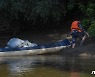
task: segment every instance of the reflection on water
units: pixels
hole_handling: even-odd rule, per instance
[[[95,70],[95,58],[83,58],[75,57],[55,55],[47,55],[43,56],[39,55],[40,56],[32,56],[16,57],[0,57],[0,76],[5,77],[52,77],[50,76],[55,77],[94,77],[94,75],[91,75],[91,71],[94,70]]]

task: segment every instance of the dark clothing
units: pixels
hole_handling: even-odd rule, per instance
[[[72,44],[75,43],[76,43],[77,38],[82,39],[82,38],[85,34],[85,32],[84,31],[80,32],[78,30],[74,30],[71,32],[72,40]]]

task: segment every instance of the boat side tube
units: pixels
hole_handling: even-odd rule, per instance
[[[43,44],[32,47],[27,47],[15,48],[6,47],[4,48],[0,48],[0,52],[6,52],[13,51],[17,51],[30,50],[38,49],[49,48],[55,47],[66,46],[66,47],[71,45],[70,44],[70,43],[68,39],[64,39],[66,40],[62,40],[54,43],[47,44]]]

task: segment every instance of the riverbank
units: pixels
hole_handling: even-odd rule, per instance
[[[74,56],[87,57],[95,57],[95,44],[89,44],[87,45],[79,46],[75,48],[69,48],[65,49],[60,53],[58,54],[63,55]]]

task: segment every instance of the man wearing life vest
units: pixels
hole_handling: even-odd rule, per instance
[[[80,21],[74,21],[73,23],[72,21],[71,29],[72,41],[72,48],[75,48],[75,46],[77,38],[80,38],[81,40],[80,45],[82,45],[85,40],[87,36],[89,36],[87,32],[85,31],[84,30],[81,25]]]

